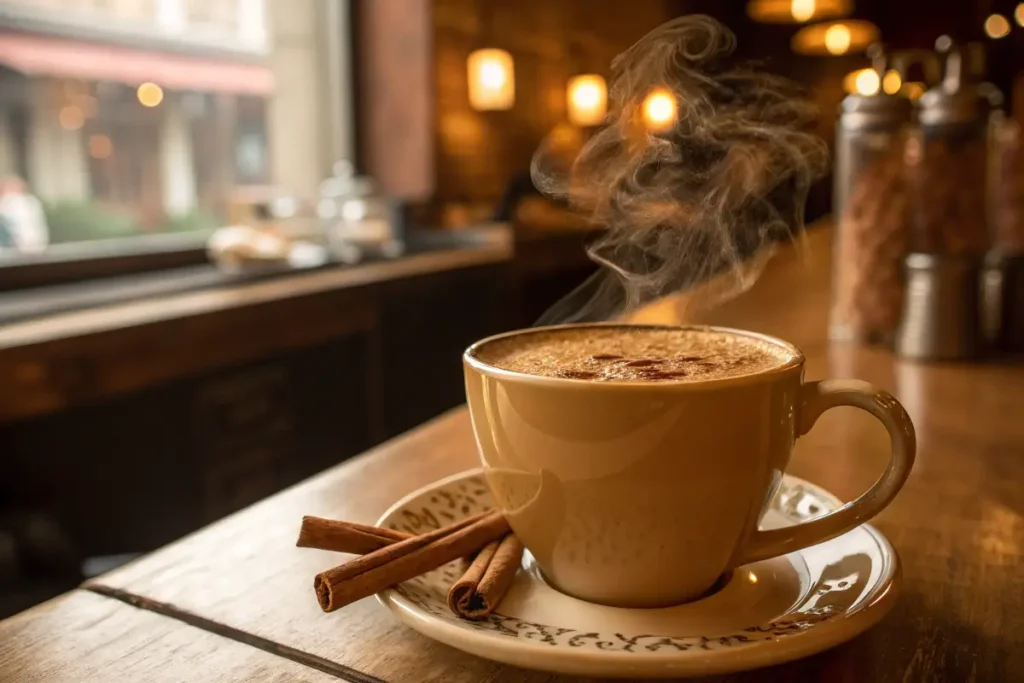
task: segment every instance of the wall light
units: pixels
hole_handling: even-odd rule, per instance
[[[605,79],[601,75],[588,74],[574,77],[569,80],[567,86],[567,107],[569,122],[579,126],[592,126],[600,124],[604,119],[607,112],[607,87]]]
[[[143,106],[151,108],[159,105],[164,100],[164,93],[161,87],[155,83],[147,82],[138,86],[137,93],[138,100]]]
[[[644,120],[650,132],[663,132],[672,128],[676,121],[677,115],[677,103],[674,95],[666,89],[658,89],[651,92],[645,99],[642,106]]]
[[[852,2],[848,0],[751,0],[747,5],[747,14],[752,20],[763,23],[780,23],[784,24],[803,23],[813,20],[832,19],[848,16],[852,9]]]
[[[984,30],[987,36],[992,39],[999,39],[1008,35],[1011,29],[1009,21],[1002,14],[991,14],[985,21],[984,26]]]
[[[841,55],[853,52],[862,52],[871,44],[878,42],[880,35],[878,28],[873,23],[862,20],[843,20],[816,24],[802,28],[792,37],[791,46],[796,53],[810,55]]]
[[[504,50],[491,48],[473,51],[467,59],[469,95],[471,106],[478,111],[505,110],[511,109],[515,100],[514,66],[512,55]]]

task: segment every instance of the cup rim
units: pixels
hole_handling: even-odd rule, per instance
[[[641,388],[648,390],[697,391],[715,389],[736,385],[769,381],[803,367],[805,360],[803,352],[792,343],[770,335],[736,328],[708,325],[677,325],[598,322],[594,323],[571,323],[513,330],[489,336],[473,343],[463,353],[463,364],[486,376],[529,384],[557,387],[587,386],[593,390],[633,390]],[[574,328],[635,328],[718,332],[751,338],[785,349],[791,357],[784,363],[763,371],[727,377],[693,381],[669,381],[620,380],[605,382],[597,382],[589,380],[535,375],[499,368],[484,362],[475,355],[483,345],[511,337]]]

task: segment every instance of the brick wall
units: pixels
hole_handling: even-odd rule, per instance
[[[436,0],[433,5],[436,94],[436,201],[441,202],[496,202],[512,175],[528,170],[531,157],[541,139],[566,117],[565,88],[568,78],[579,72],[596,72],[608,77],[610,60],[655,26],[670,18],[670,2],[655,0],[628,2],[620,0]],[[473,49],[490,46],[508,50],[515,59],[516,102],[510,111],[476,112],[468,105],[466,59]]]

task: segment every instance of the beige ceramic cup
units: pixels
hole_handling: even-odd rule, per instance
[[[908,477],[915,455],[915,433],[907,413],[891,395],[860,380],[803,381],[804,356],[795,346],[778,339],[744,331],[713,328],[717,331],[750,337],[778,346],[784,358],[774,369],[750,375],[697,382],[598,382],[526,375],[496,368],[480,361],[477,350],[494,340],[537,331],[527,330],[492,337],[474,344],[463,354],[468,404],[489,487],[518,537],[532,553],[548,581],[566,593],[592,602],[629,607],[665,606],[693,600],[710,590],[722,574],[740,565],[777,556],[837,537],[875,516],[890,503]],[[808,431],[823,412],[835,406],[853,406],[869,412],[885,425],[891,439],[891,461],[881,478],[858,499],[818,519],[789,528],[764,531],[757,526],[778,487],[796,439]]]

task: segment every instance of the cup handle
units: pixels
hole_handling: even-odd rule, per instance
[[[851,530],[875,516],[889,504],[907,480],[916,455],[916,436],[911,420],[902,405],[890,394],[866,382],[857,380],[826,380],[804,384],[801,388],[799,412],[797,416],[797,437],[807,434],[824,411],[837,406],[853,406],[869,412],[884,425],[890,437],[891,453],[889,465],[873,486],[855,500],[819,518],[786,528],[755,531],[747,541],[736,566],[782,555],[830,540]]]

